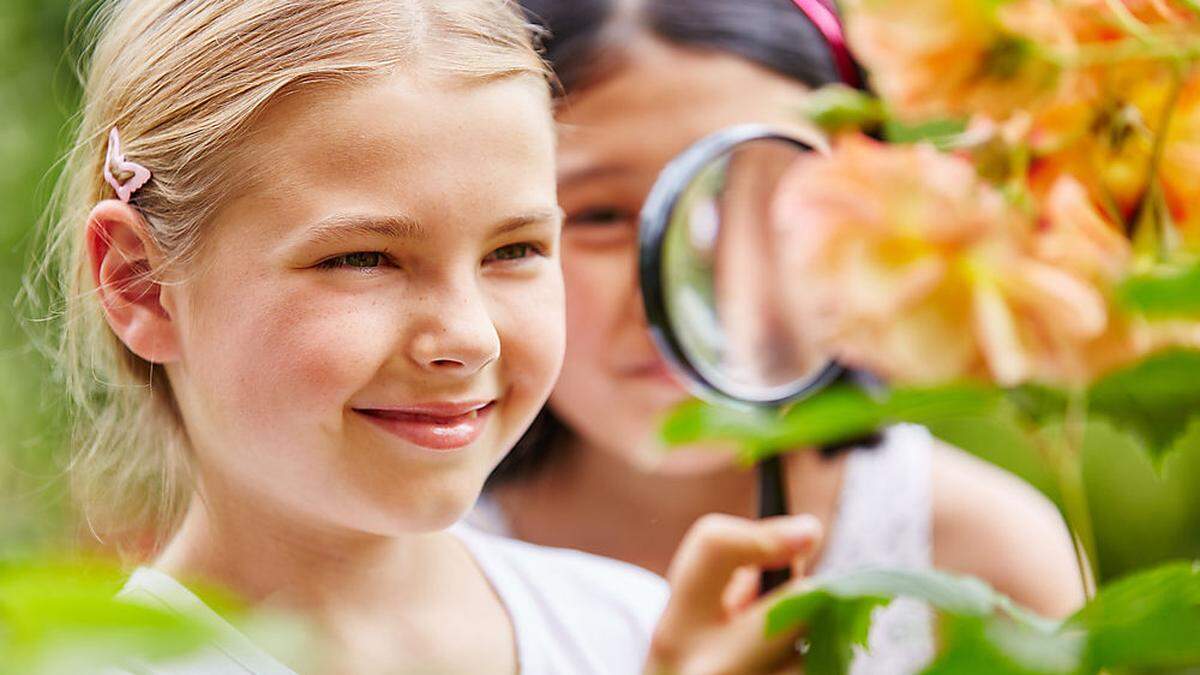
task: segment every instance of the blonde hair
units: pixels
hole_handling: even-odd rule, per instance
[[[164,372],[131,352],[109,329],[97,298],[84,244],[87,215],[96,203],[115,194],[102,175],[108,130],[118,127],[125,157],[149,168],[153,177],[132,199],[145,218],[149,235],[172,264],[186,261],[198,249],[203,225],[237,182],[222,171],[256,119],[274,99],[299,88],[348,82],[410,68],[481,82],[521,75],[550,78],[532,43],[532,30],[510,2],[499,0],[128,0],[105,4],[92,21],[97,38],[86,75],[77,135],[48,212],[48,254],[34,276],[52,283],[61,329],[52,347],[74,406],[76,453],[70,466],[76,495],[94,532],[156,532],[159,541],[177,525],[191,489],[188,442]]]

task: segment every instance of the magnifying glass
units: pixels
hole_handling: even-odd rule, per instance
[[[813,394],[847,373],[820,349],[789,312],[785,295],[789,275],[773,253],[780,244],[780,230],[771,217],[778,187],[785,173],[814,152],[812,147],[793,136],[768,126],[744,125],[724,129],[695,143],[662,170],[644,205],[639,226],[639,275],[646,316],[657,348],[695,395],[721,404],[745,407],[777,407]],[[778,455],[757,465],[759,517],[787,514],[786,492]],[[763,574],[763,592],[788,579],[787,570]]]

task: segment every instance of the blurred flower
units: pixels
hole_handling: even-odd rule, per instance
[[[1064,23],[1079,42],[1090,43],[1115,41],[1129,36],[1130,24],[1123,24],[1121,19],[1150,28],[1160,28],[1166,26],[1185,26],[1197,20],[1196,12],[1177,0],[1121,0],[1115,3],[1108,0],[1059,0],[1059,7]],[[1119,8],[1124,16],[1118,16],[1113,8]]]
[[[785,177],[773,215],[787,238],[788,266],[797,276],[792,297],[794,316],[821,331],[820,339],[846,362],[892,380],[921,383],[975,376],[1009,386],[1024,381],[1077,382],[1096,370],[1077,357],[1108,328],[1108,303],[1099,283],[1119,273],[1129,258],[1127,241],[1111,236],[1079,185],[1063,187],[1053,215],[1037,230],[1031,217],[1007,202],[998,190],[981,180],[968,160],[939,153],[930,146],[886,146],[858,137],[847,137],[829,158],[806,158]]]
[[[1163,186],[1164,196],[1169,213],[1182,237],[1182,242],[1194,252],[1200,253],[1200,150],[1200,69],[1193,65],[1179,93],[1167,131],[1162,159],[1159,171]]]
[[[991,0],[924,0],[900,3],[875,0],[851,0],[845,3],[848,38],[855,52],[870,73],[874,88],[899,116],[909,119],[920,118],[968,117],[980,113],[1000,119],[1053,93],[1060,73],[1059,67],[1039,52],[1041,45],[1069,41],[1069,33],[1051,0],[1014,0],[999,3]]]
[[[1086,279],[1112,285],[1128,272],[1132,257],[1130,242],[1115,225],[1103,217],[1092,202],[1084,186],[1072,177],[1066,176],[1059,179],[1050,191],[1045,202],[1042,225],[1035,237],[1035,253],[1039,259],[1077,274]]]
[[[1033,160],[1030,167],[1029,186],[1036,196],[1042,197],[1064,176],[1069,175],[1084,184],[1095,203],[1121,223],[1131,223],[1148,190],[1157,134],[1163,127],[1177,84],[1177,77],[1168,66],[1160,64],[1128,64],[1118,68],[1109,68],[1094,77],[1079,74],[1072,94],[1041,110],[1031,124],[1029,139]]]

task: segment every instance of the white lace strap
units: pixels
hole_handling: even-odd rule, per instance
[[[815,572],[818,576],[868,567],[929,568],[932,562],[932,494],[931,489],[932,437],[926,429],[912,425],[900,425],[887,430],[880,446],[871,450],[856,451],[848,458],[838,507],[825,550]],[[851,670],[853,675],[900,675],[919,672],[933,656],[933,616],[929,608],[918,601],[901,598],[875,613],[867,653],[858,652]]]

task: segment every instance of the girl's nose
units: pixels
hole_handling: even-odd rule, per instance
[[[422,326],[413,336],[410,349],[411,358],[424,370],[456,375],[471,375],[481,370],[500,356],[500,340],[485,300],[477,292],[469,293],[459,293],[454,301],[429,308]]]

